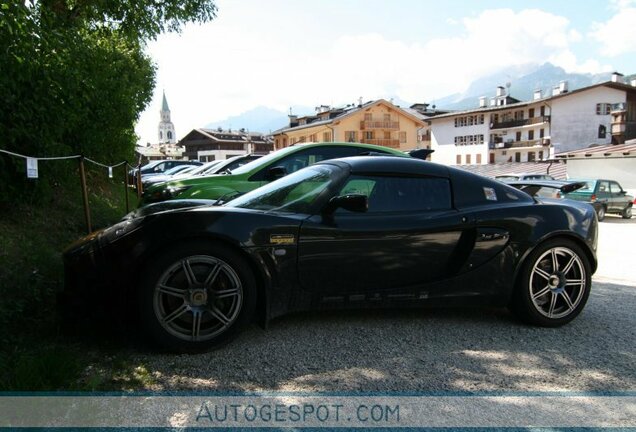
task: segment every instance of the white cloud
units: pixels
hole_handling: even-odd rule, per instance
[[[636,6],[636,0],[610,0],[610,7],[611,7],[616,10],[621,10],[634,6]]]
[[[504,67],[549,61],[570,71],[597,72],[604,67],[594,60],[579,61],[570,50],[571,44],[581,40],[581,36],[564,17],[533,9],[516,12],[510,9],[486,10],[475,17],[459,19],[451,30],[457,35],[432,39],[416,43],[389,39],[381,33],[338,34],[334,31],[316,35],[299,29],[295,34],[277,30],[275,25],[256,26],[243,25],[244,16],[228,16],[205,26],[189,26],[182,36],[166,35],[148,48],[159,67],[157,88],[152,106],[142,116],[137,128],[143,142],[155,141],[162,89],[166,90],[178,136],[182,136],[193,128],[264,105],[286,111],[292,105],[316,106],[322,104],[337,104],[394,96],[413,102],[427,102],[463,90],[475,79]]]
[[[636,6],[636,1],[623,0],[614,2],[619,11],[607,21],[602,23],[593,23],[590,37],[600,43],[602,47],[600,54],[605,57],[613,57],[624,54],[632,53],[636,52]]]

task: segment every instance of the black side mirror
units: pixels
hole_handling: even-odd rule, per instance
[[[322,213],[330,216],[337,208],[342,208],[348,211],[362,213],[368,211],[368,196],[361,194],[349,194],[347,195],[337,196],[330,199]]]
[[[287,175],[287,171],[285,167],[280,166],[277,166],[269,168],[266,174],[265,179],[269,181],[273,181],[281,178]]]

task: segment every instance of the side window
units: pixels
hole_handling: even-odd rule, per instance
[[[356,193],[360,193],[368,196],[369,202],[368,213],[389,212],[404,212],[449,210],[452,208],[450,183],[448,179],[432,177],[397,177],[371,176],[369,177],[352,177],[340,191],[340,195]],[[346,212],[346,210],[339,209],[338,212]]]
[[[166,169],[166,163],[161,163],[154,167],[153,171],[156,172],[164,172]]]
[[[599,195],[607,195],[609,192],[609,182],[605,181],[601,181],[600,183],[599,181],[598,191]]]
[[[610,192],[613,194],[617,194],[623,191],[619,184],[615,182],[611,182],[610,185]]]

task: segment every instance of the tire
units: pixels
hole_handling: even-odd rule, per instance
[[[194,242],[180,245],[167,251],[149,264],[145,269],[141,286],[139,307],[143,326],[154,342],[170,351],[185,352],[196,352],[217,348],[233,339],[237,334],[250,320],[254,312],[256,301],[256,286],[254,276],[246,262],[235,252],[223,246],[201,242]]]
[[[632,207],[631,205],[627,207],[621,212],[621,215],[623,219],[628,219],[632,218]]]
[[[539,245],[527,258],[519,276],[513,299],[513,312],[525,322],[534,325],[546,327],[557,327],[572,321],[583,309],[589,296],[591,285],[591,268],[589,260],[583,250],[575,243],[567,239],[554,239]]]
[[[597,217],[599,222],[604,220],[605,219],[606,211],[605,206],[601,206],[597,211]]]

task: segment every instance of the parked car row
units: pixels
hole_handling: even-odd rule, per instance
[[[182,171],[178,171],[176,167],[162,174],[146,175],[142,175],[142,182],[144,190],[153,185],[174,180],[190,178],[218,174],[230,173],[235,169],[253,160],[258,159],[262,155],[249,154],[231,157],[225,160],[220,159],[196,166],[181,165],[188,168]]]

